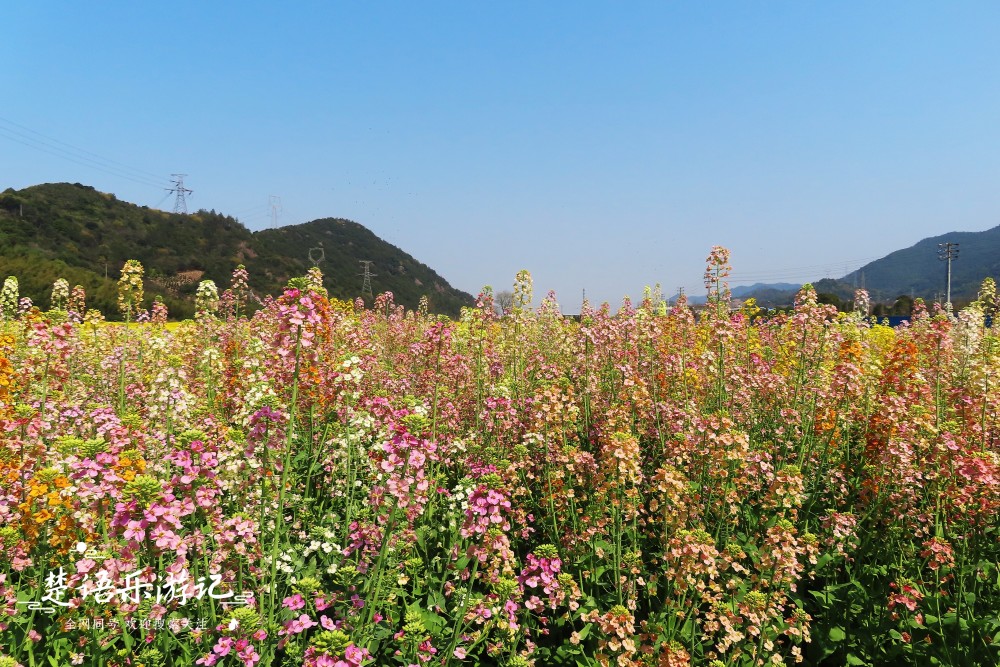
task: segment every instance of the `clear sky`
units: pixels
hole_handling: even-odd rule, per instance
[[[618,303],[659,281],[669,295],[679,285],[700,294],[704,260],[714,243],[732,249],[735,283],[833,278],[928,235],[988,229],[1000,223],[1000,5],[996,2],[464,2],[65,2],[14,0],[7,3],[0,52],[0,189],[49,182],[80,182],[145,206],[173,207],[164,190],[172,172],[188,173],[189,206],[233,214],[254,230],[270,225],[269,195],[281,196],[280,225],[327,217],[350,217],[435,269],[458,288],[475,293],[485,284],[508,289],[520,268],[532,271],[537,297],[553,288],[567,312],[577,312],[582,288],[592,301]]]

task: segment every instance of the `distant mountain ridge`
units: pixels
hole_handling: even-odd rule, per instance
[[[838,279],[818,279],[812,282],[817,292],[833,295],[846,302],[852,300],[854,291],[863,285],[874,301],[891,303],[902,295],[931,301],[940,296],[943,300],[946,289],[946,264],[938,258],[939,245],[947,242],[958,243],[958,257],[952,261],[952,302],[969,301],[976,298],[983,281],[987,277],[1000,278],[1000,226],[980,232],[952,232],[924,239],[907,248],[897,250]],[[791,304],[799,286],[779,283],[732,288],[733,296],[741,298],[755,297],[760,305],[772,307]]]
[[[117,315],[116,283],[125,260],[138,259],[146,269],[147,308],[154,295],[161,294],[173,318],[193,316],[193,296],[199,280],[212,279],[221,290],[228,286],[233,269],[243,263],[249,272],[251,288],[261,295],[279,293],[290,278],[303,275],[311,267],[310,248],[322,248],[320,266],[324,274],[324,285],[332,297],[352,300],[361,295],[362,283],[360,260],[371,260],[373,293],[392,292],[396,302],[415,309],[422,295],[428,296],[430,311],[456,316],[462,306],[474,304],[473,296],[451,287],[443,277],[402,250],[382,240],[361,224],[345,219],[325,218],[294,226],[251,232],[234,218],[211,210],[180,215],[138,206],[80,184],[57,183],[0,192],[0,279],[11,274],[19,279],[21,293],[46,310],[53,281],[61,277],[87,288],[88,306],[99,309],[109,318]]]
[[[792,296],[801,288],[801,284],[793,283],[758,283],[751,285],[740,285],[731,287],[730,293],[733,299],[755,298],[761,306],[770,306],[774,302],[783,303],[786,298],[790,301]],[[687,303],[694,305],[704,305],[707,301],[707,295],[692,295],[686,297]],[[672,298],[676,299],[677,295]]]
[[[784,282],[774,283],[757,283],[747,286],[736,286],[731,289],[732,296],[735,298],[745,298],[764,291],[787,292],[796,292],[802,287],[801,283],[788,283]]]

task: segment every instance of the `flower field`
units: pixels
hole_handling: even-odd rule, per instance
[[[728,307],[728,252],[716,248],[705,273],[710,304],[697,315],[683,303],[669,307],[651,293],[641,304],[585,310],[578,319],[563,316],[551,294],[533,309],[530,275],[519,273],[511,311],[499,316],[488,289],[455,321],[401,308],[385,293],[370,307],[326,299],[315,271],[247,314],[249,277],[238,269],[231,288],[200,287],[198,320],[168,326],[162,303],[145,312],[141,264],[127,264],[120,285],[120,307],[130,326],[108,322],[85,306],[85,293],[59,284],[47,313],[20,302],[9,279],[0,311],[0,667],[254,665],[336,667],[367,665],[637,666],[729,665],[992,665],[1000,661],[1000,430],[1000,336],[986,323],[998,306],[991,280],[975,304],[957,315],[918,306],[910,325],[892,329],[820,304],[807,285],[790,313]]]

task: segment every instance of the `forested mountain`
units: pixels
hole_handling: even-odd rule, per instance
[[[801,283],[789,283],[785,282],[771,283],[758,283],[747,286],[736,286],[732,287],[731,291],[733,298],[743,298],[767,291],[780,292],[789,292],[794,293],[801,288]]]
[[[952,301],[958,305],[975,299],[984,279],[988,277],[1000,280],[1000,226],[981,232],[953,232],[924,239],[908,248],[898,250],[868,264],[838,280],[830,279],[815,280],[812,284],[819,294],[825,294],[831,303],[850,303],[857,287],[864,286],[870,294],[872,301],[891,304],[901,297],[907,300],[922,298],[929,302],[939,298],[943,301],[946,285],[946,264],[939,259],[940,243],[958,243],[958,257],[952,261]],[[743,291],[739,294],[733,289],[734,296],[755,297],[761,306],[786,306],[793,302],[796,289],[775,289],[775,285],[756,285],[749,288],[737,288]]]
[[[362,294],[361,260],[371,260],[373,293],[393,292],[396,302],[415,309],[422,294],[428,297],[431,311],[456,316],[461,306],[473,304],[473,297],[450,286],[441,276],[400,249],[384,241],[358,223],[342,219],[326,218],[295,226],[252,232],[232,217],[213,211],[176,214],[134,205],[84,185],[63,183],[39,185],[0,193],[0,279],[13,274],[20,282],[20,293],[46,310],[53,281],[61,277],[86,288],[89,307],[100,309],[108,317],[117,316],[116,285],[121,267],[127,259],[137,259],[145,266],[147,300],[161,294],[174,319],[193,316],[193,296],[199,280],[213,279],[221,290],[228,286],[233,269],[243,263],[250,273],[250,287],[260,295],[278,293],[290,277],[302,275],[311,265],[309,249],[323,247],[324,284],[331,296],[353,300]]]
[[[975,299],[985,277],[1000,278],[1000,226],[981,232],[951,232],[938,236],[924,239],[910,247],[896,251],[859,269],[843,278],[844,282],[860,282],[863,276],[863,283],[869,291],[887,294],[891,297],[911,294],[931,300],[936,294],[944,293],[946,284],[946,264],[939,259],[939,243],[960,243],[958,258],[952,262],[952,301]]]

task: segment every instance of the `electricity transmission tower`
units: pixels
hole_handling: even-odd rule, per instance
[[[370,273],[370,267],[373,262],[369,260],[361,260],[359,261],[363,266],[364,274],[358,274],[364,277],[363,285],[361,295],[363,298],[367,293],[368,299],[373,299],[373,296],[370,278],[378,274]]]
[[[279,216],[282,211],[281,198],[275,195],[270,195],[269,205],[271,209],[271,228],[277,228]]]
[[[312,263],[314,267],[319,267],[318,266],[325,258],[325,251],[321,244],[317,247],[313,247],[309,249],[309,258]]]
[[[173,213],[187,213],[186,198],[186,194],[192,194],[192,190],[185,188],[183,180],[187,174],[170,174],[173,178],[172,182],[175,187],[167,189],[167,191],[176,195]]]
[[[951,264],[953,259],[957,259],[959,252],[959,243],[951,242],[948,242],[939,244],[938,258],[942,261],[947,261],[947,274],[946,301],[945,305],[946,309],[950,310],[951,300]]]

